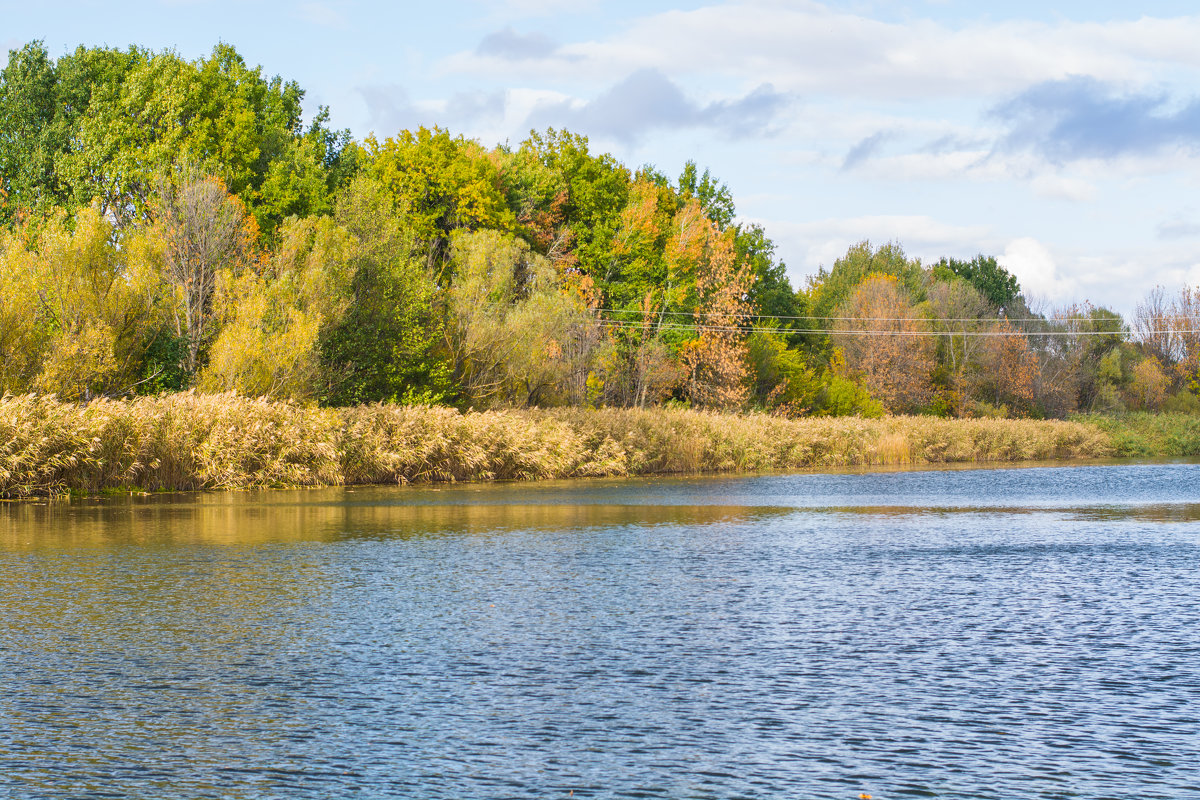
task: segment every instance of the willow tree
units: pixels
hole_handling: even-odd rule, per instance
[[[24,227],[0,239],[0,391],[34,391],[57,394],[64,399],[86,399],[96,395],[125,393],[136,386],[146,349],[159,323],[157,280],[138,237],[125,237],[117,247],[111,225],[94,207],[82,210],[72,221],[61,214],[39,225],[36,230]]]
[[[455,378],[464,395],[464,401],[477,405],[542,406],[585,401],[587,375],[595,347],[599,343],[598,322],[584,294],[561,285],[549,259],[532,251],[525,241],[494,231],[480,231],[472,233],[461,232],[454,237],[451,250],[457,281],[449,291],[447,341],[454,358]]]
[[[218,280],[214,307],[222,325],[213,343],[200,382],[201,388],[218,391],[235,390],[247,395],[312,400],[322,396],[321,339],[340,322],[348,307],[352,240],[344,228],[327,218],[291,219],[281,227],[279,247],[254,270],[245,270],[239,275],[224,271]]]

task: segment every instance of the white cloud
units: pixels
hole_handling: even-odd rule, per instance
[[[1200,36],[1200,17],[1095,23],[981,22],[954,28],[925,18],[895,24],[835,10],[814,2],[777,3],[748,0],[687,10],[676,10],[642,17],[610,38],[564,43],[557,51],[559,79],[611,80],[611,76],[653,67],[673,76],[692,75],[699,81],[718,76],[745,84],[768,81],[783,91],[846,93],[890,100],[934,96],[971,97],[1014,91],[1037,82],[1083,76],[1120,83],[1157,81],[1168,71],[1183,68],[1193,73],[1200,64],[1200,52],[1193,44]],[[482,68],[519,69],[525,75],[544,74],[544,66],[503,65],[474,53],[461,53],[448,62],[451,69],[476,73]]]
[[[1054,257],[1045,245],[1030,236],[1011,240],[1006,246],[1003,254],[997,258],[998,263],[1018,278],[1024,292],[1028,295],[1044,297],[1052,301],[1062,301],[1070,298],[1077,287],[1078,283],[1075,279],[1059,275],[1058,268]]]

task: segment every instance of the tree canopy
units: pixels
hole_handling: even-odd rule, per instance
[[[739,219],[731,188],[691,159],[674,180],[650,164],[633,170],[570,130],[533,131],[518,144],[492,147],[439,127],[382,132],[359,141],[330,127],[328,108],[304,119],[304,88],[247,63],[229,43],[191,61],[168,49],[81,47],[56,59],[37,40],[11,51],[0,77],[0,392],[53,392],[71,400],[198,387],[340,405],[381,401],[475,406],[637,406],[666,402],[794,415],[906,413],[1060,415],[1079,409],[1200,407],[1200,340],[1191,332],[1200,291],[1152,294],[1130,325],[1108,309],[1079,306],[1031,313],[1016,278],[992,256],[946,257],[928,267],[895,242],[855,244],[796,291],[766,229]]]

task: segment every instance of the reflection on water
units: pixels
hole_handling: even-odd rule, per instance
[[[245,546],[296,540],[334,541],[358,537],[401,537],[511,530],[552,530],[627,525],[691,524],[786,511],[745,506],[533,503],[523,502],[509,492],[488,504],[468,495],[455,498],[458,502],[429,502],[442,499],[438,489],[373,488],[352,490],[338,489],[242,493],[182,494],[0,505],[0,545],[12,548],[41,548],[77,544],[218,544]]]
[[[730,797],[1179,797],[1200,794],[1200,648],[1192,643],[1200,618],[1198,466],[1162,464],[984,471],[904,472],[181,495],[0,506],[0,797],[56,797]]]

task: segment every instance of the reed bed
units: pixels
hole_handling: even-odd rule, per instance
[[[1104,457],[1114,453],[1113,436],[1092,422],[978,419],[950,420],[927,417],[785,419],[759,414],[733,415],[677,409],[576,409],[463,412],[448,408],[371,405],[335,410],[228,394],[186,393],[121,401],[99,400],[83,405],[32,395],[0,397],[0,497],[19,497],[126,489],[149,491],[645,475],[980,461],[1015,461]]]
[[[1200,457],[1200,416],[1177,413],[1130,412],[1110,415],[1082,415],[1076,418],[1079,422],[1097,427],[1109,437],[1114,457]]]

